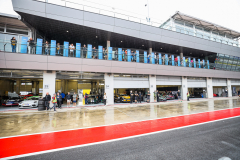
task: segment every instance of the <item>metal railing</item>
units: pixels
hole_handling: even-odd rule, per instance
[[[96,59],[103,60],[122,61],[134,63],[146,63],[160,65],[165,65],[181,67],[197,68],[206,69],[224,70],[231,71],[240,71],[240,61],[235,64],[229,64],[220,62],[217,60],[213,63],[208,63],[203,60],[199,60],[194,61],[195,58],[190,57],[185,60],[183,59],[178,59],[178,57],[174,56],[176,58],[172,59],[167,56],[165,58],[163,54],[160,58],[160,54],[156,52],[151,52],[156,54],[150,54],[145,51],[144,50],[144,54],[139,52],[139,50],[131,50],[123,48],[121,52],[119,52],[119,49],[113,47],[106,49],[104,48],[100,50],[98,49],[89,49],[86,47],[81,47],[77,49],[74,47],[72,48],[61,45],[52,48],[50,44],[46,45],[46,44],[39,45],[33,44],[32,45],[26,44],[20,44],[18,43],[13,46],[11,43],[4,42],[0,42],[0,51],[9,52],[15,52],[25,54],[43,55],[50,56],[55,56],[79,58]]]

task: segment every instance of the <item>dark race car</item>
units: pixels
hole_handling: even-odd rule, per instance
[[[2,106],[18,106],[21,101],[20,97],[12,97],[14,98],[10,98],[6,100],[4,100],[4,102],[2,104]]]

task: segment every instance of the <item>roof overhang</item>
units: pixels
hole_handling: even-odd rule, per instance
[[[225,33],[230,35],[234,38],[236,38],[240,37],[240,32],[235,31],[221,26],[204,20],[187,15],[178,11],[179,12],[177,12],[171,17],[176,20],[181,20],[189,22],[194,24],[198,26],[203,26],[201,27],[208,28],[209,30],[216,31],[221,33]]]

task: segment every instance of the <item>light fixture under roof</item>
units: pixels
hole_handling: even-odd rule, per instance
[[[162,48],[161,47],[161,49],[162,49]]]
[[[122,40],[121,42],[123,42]]]
[[[95,37],[98,38],[98,36]]]
[[[70,32],[68,30],[65,32]]]
[[[142,46],[144,46],[143,44]]]

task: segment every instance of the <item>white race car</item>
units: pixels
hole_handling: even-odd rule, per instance
[[[38,104],[39,96],[34,96],[30,97],[19,103],[19,108],[34,108],[38,107]]]

